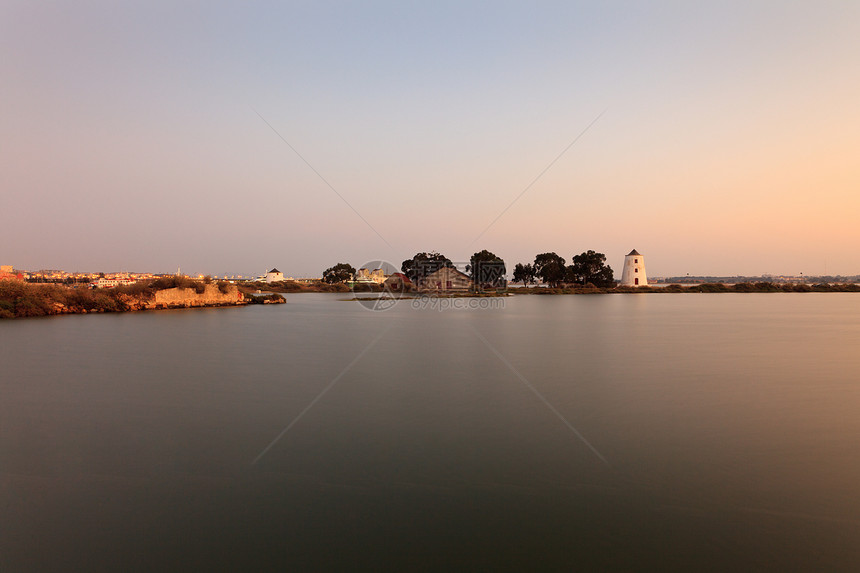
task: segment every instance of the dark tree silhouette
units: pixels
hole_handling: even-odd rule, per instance
[[[589,250],[581,254],[574,256],[571,265],[567,267],[566,278],[566,282],[582,285],[591,284],[598,287],[610,287],[615,285],[613,271],[610,267],[605,265],[606,255],[591,250]]]
[[[534,268],[532,264],[528,264],[516,263],[513,273],[513,282],[522,282],[524,286],[534,283],[536,277]]]
[[[346,263],[340,263],[323,271],[323,281],[330,284],[341,283],[351,280],[354,276],[356,271],[352,266]]]
[[[505,286],[506,280],[506,267],[503,259],[493,253],[483,249],[481,252],[474,253],[470,258],[470,262],[466,269],[469,273],[476,288],[496,288]]]
[[[533,265],[536,276],[551,287],[556,287],[564,281],[566,273],[565,263],[565,259],[554,252],[550,252],[537,255]]]
[[[401,270],[414,284],[428,275],[444,267],[454,267],[452,261],[440,253],[434,252],[427,253],[424,252],[416,254],[413,258],[402,261]]]

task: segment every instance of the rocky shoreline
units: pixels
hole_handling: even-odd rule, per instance
[[[57,285],[30,284],[19,281],[0,281],[0,318],[18,318],[60,315],[142,311],[168,309],[229,307],[246,306],[252,304],[278,304],[286,302],[283,296],[274,293],[261,296],[246,295],[234,285],[225,283],[180,283],[180,286],[150,285],[112,289],[95,289],[73,288]]]

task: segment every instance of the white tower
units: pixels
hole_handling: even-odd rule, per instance
[[[625,256],[623,271],[622,270],[621,286],[647,286],[647,279],[644,262],[644,258],[635,249]]]

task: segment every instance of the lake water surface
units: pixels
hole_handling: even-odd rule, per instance
[[[503,308],[437,311],[402,301],[386,312],[371,312],[339,295],[287,294],[287,305],[0,321],[0,571],[307,570],[851,570],[860,570],[860,294],[662,294],[508,297]]]

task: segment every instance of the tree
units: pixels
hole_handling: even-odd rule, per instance
[[[404,260],[401,266],[401,271],[414,283],[416,283],[428,275],[444,267],[454,268],[452,261],[440,253],[434,252],[427,253],[423,252],[415,255],[412,259]]]
[[[565,263],[565,259],[553,252],[548,252],[536,256],[533,267],[536,276],[551,287],[557,287],[560,283],[564,281],[566,272]]]
[[[524,286],[535,283],[535,271],[532,264],[528,264],[516,263],[513,273],[513,282],[522,282]]]
[[[330,284],[338,283],[342,283],[352,279],[354,276],[356,271],[352,266],[346,263],[338,263],[338,264],[328,269],[323,272],[323,281]]]
[[[506,267],[503,259],[493,253],[483,249],[481,252],[474,253],[470,258],[470,262],[466,269],[469,272],[473,282],[477,288],[486,287],[494,288],[505,286]]]
[[[604,264],[606,259],[605,255],[591,250],[589,250],[581,254],[574,256],[571,264],[567,269],[567,282],[583,285],[590,283],[599,287],[613,287],[615,283],[612,269]]]

